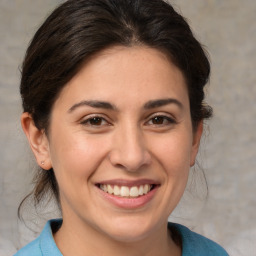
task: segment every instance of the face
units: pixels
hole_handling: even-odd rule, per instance
[[[65,86],[53,107],[48,139],[49,157],[48,161],[54,169],[59,187],[64,223],[71,223],[75,226],[81,226],[117,240],[136,240],[141,239],[166,228],[167,218],[176,206],[184,192],[190,167],[194,164],[201,132],[192,130],[188,93],[183,76],[179,69],[174,66],[164,54],[154,49],[143,47],[113,47],[100,53],[85,64],[78,74]]]

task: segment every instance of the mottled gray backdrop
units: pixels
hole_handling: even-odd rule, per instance
[[[220,243],[234,256],[249,256],[256,255],[256,142],[256,77],[255,73],[256,63],[256,0],[173,0],[175,8],[181,12],[188,20],[195,33],[210,53],[212,66],[212,74],[208,93],[208,101],[214,108],[214,118],[209,124],[202,146],[199,160],[206,174],[209,188],[209,197],[206,202],[198,200],[200,198],[187,193],[180,207],[176,210],[172,219],[177,222],[183,223]],[[0,256],[10,256],[20,247],[32,239],[48,217],[50,210],[38,209],[42,216],[38,218],[35,211],[29,208],[25,212],[28,228],[17,220],[17,208],[20,201],[29,190],[31,186],[32,169],[35,165],[27,144],[20,128],[19,119],[21,112],[21,106],[18,89],[20,75],[19,70],[26,47],[36,29],[50,11],[61,1],[59,0],[0,0],[0,135],[1,146],[0,155]]]

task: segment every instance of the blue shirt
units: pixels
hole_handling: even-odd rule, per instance
[[[182,256],[228,256],[227,252],[220,246],[214,242],[190,230],[184,226],[179,224],[172,223],[168,223],[168,227],[177,231],[181,237],[182,241]],[[49,220],[46,224],[43,230],[38,238],[33,241],[17,252],[14,256],[62,256],[54,240],[52,232],[52,226],[60,226],[62,222],[61,220]]]

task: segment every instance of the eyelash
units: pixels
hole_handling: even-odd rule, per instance
[[[155,115],[150,117],[146,123],[146,125],[152,125],[156,127],[172,125],[177,123],[175,119],[165,115],[161,114],[155,114]],[[81,121],[80,124],[89,126],[94,127],[110,126],[112,124],[106,120],[107,119],[99,115],[93,115],[95,116],[91,116],[86,119]],[[153,120],[157,121],[161,121],[164,123],[158,124],[160,123],[156,124],[152,123],[153,124],[149,124],[149,122],[154,122]],[[93,124],[89,122],[99,122],[99,124]],[[161,120],[156,120],[157,118]],[[104,122],[104,124],[101,123]]]
[[[81,121],[80,124],[85,125],[91,126],[94,127],[100,127],[108,125],[110,125],[110,123],[103,117],[99,115],[93,115],[95,116],[91,116],[86,119]],[[100,121],[100,125],[90,123],[92,124],[89,123],[93,121]],[[101,122],[105,122],[107,124],[102,125]]]
[[[153,124],[153,123],[149,125],[158,126],[164,126],[168,125],[175,124],[177,123],[175,119],[165,115],[161,114],[155,114],[155,115],[150,117],[150,118],[147,122],[147,123],[151,122],[155,119],[157,122],[156,118],[160,118],[161,121],[161,118],[163,122],[164,122],[166,123],[160,124]]]

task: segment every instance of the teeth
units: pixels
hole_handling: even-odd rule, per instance
[[[129,197],[130,196],[130,192],[128,187],[124,186],[122,186],[120,190],[120,195],[123,197]]]
[[[139,195],[139,191],[137,187],[131,187],[130,190],[130,196],[133,197],[138,197]]]
[[[120,194],[120,188],[119,187],[115,185],[114,188],[114,195],[119,196]]]
[[[113,194],[114,191],[113,190],[111,186],[109,185],[107,185],[107,191],[106,192],[110,193],[108,194]]]
[[[146,184],[147,185],[144,185],[143,189],[143,193],[146,194],[148,190],[149,192],[150,188],[150,185]]]
[[[146,194],[151,190],[152,186],[152,185],[147,184],[143,185],[130,187],[130,188],[126,186],[119,186],[115,185],[113,186],[109,184],[107,185],[100,184],[100,189],[107,193],[112,194],[116,195],[114,196],[127,197],[136,197],[141,196]]]
[[[143,195],[144,193],[144,189],[142,184],[139,188],[139,192],[138,190],[139,195]]]

